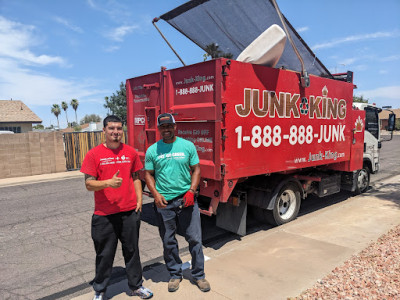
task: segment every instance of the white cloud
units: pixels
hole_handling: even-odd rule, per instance
[[[93,0],[87,0],[88,5],[92,8],[95,9],[96,7],[96,5]]]
[[[139,28],[139,26],[135,25],[129,25],[131,26],[125,25],[124,25],[113,29],[107,33],[106,32],[106,36],[112,40],[119,42],[122,42],[125,36],[133,32],[134,30]]]
[[[354,64],[354,62],[355,62],[360,58],[346,58],[348,59],[341,60],[339,64],[342,65],[346,66]]]
[[[400,55],[394,55],[385,57],[381,57],[375,54],[372,55],[360,55],[356,57],[352,57],[340,59],[336,56],[331,56],[330,59],[332,59],[336,61],[336,69],[341,68],[341,66],[346,67],[352,66],[353,68],[355,63],[363,63],[356,67],[362,67],[357,70],[365,70],[366,68],[366,63],[373,62],[377,62],[381,63],[384,62],[390,62],[398,60],[400,60]]]
[[[400,36],[400,32],[398,31],[394,31],[390,32],[379,32],[367,34],[359,35],[354,35],[334,40],[324,43],[317,44],[311,47],[313,51],[321,49],[330,48],[337,46],[344,43],[362,41],[375,39],[396,37]]]
[[[361,91],[355,91],[356,96],[362,96],[367,99],[369,99],[369,103],[376,103],[379,108],[386,105],[390,105],[394,108],[400,108],[400,86],[387,86],[385,87],[381,87],[374,89]]]
[[[366,98],[367,98],[371,99],[376,98],[397,99],[400,101],[400,86],[387,86],[385,87],[381,87],[374,89],[370,90],[358,91],[357,92],[358,95],[362,95]]]
[[[116,46],[115,45],[111,46],[104,48],[104,51],[107,52],[112,52],[116,51],[120,49],[120,46]]]
[[[100,90],[95,87],[95,83],[61,79],[52,76],[48,74],[38,73],[26,68],[20,67],[14,62],[0,59],[0,68],[3,72],[0,72],[0,99],[9,99],[11,98],[21,100],[28,105],[51,105],[59,102],[63,99],[70,99],[74,98],[83,99],[105,94],[110,91]],[[99,96],[99,101],[103,101],[101,96]]]
[[[130,8],[126,4],[121,1],[117,0],[86,0],[90,8],[105,14],[112,20],[117,23],[121,24],[122,23],[128,22],[132,19],[131,17]]]
[[[299,33],[301,33],[309,30],[309,27],[305,26],[303,27],[301,27],[295,30]]]
[[[354,71],[365,71],[369,69],[369,65],[365,64],[358,64],[360,65],[355,65],[353,68]]]
[[[56,64],[65,65],[65,60],[61,57],[42,54],[38,55],[34,54],[30,49],[30,47],[37,45],[39,38],[34,35],[35,27],[11,21],[1,16],[0,17],[0,57],[10,58],[15,60],[22,64],[34,64],[41,65]]]
[[[125,37],[130,34],[136,30],[141,28],[141,26],[132,23],[131,7],[127,5],[121,1],[117,0],[87,0],[88,5],[91,9],[104,14],[114,23],[119,27],[112,28],[102,34],[109,39],[116,42],[123,42]],[[104,51],[111,52],[117,50],[116,46],[111,46]],[[148,24],[152,24],[146,18],[146,21],[141,23]]]
[[[167,60],[165,61],[164,61],[160,64],[163,66],[168,66],[173,65],[180,64],[180,61],[178,60]]]
[[[400,55],[391,55],[393,56],[389,56],[380,58],[380,61],[385,62],[400,60]]]
[[[62,99],[69,99],[76,98],[81,99],[96,98],[98,95],[109,91],[96,89],[95,85],[91,82],[82,82],[82,80],[68,80],[57,78],[51,75],[31,69],[32,64],[39,67],[51,64],[59,64],[65,66],[66,63],[62,57],[42,54],[36,54],[30,49],[38,44],[39,37],[35,35],[35,27],[12,21],[0,16],[0,99],[18,99],[23,101],[28,105],[50,105],[58,102]],[[100,96],[99,101],[103,101]]]
[[[83,30],[79,27],[71,23],[67,20],[63,18],[59,17],[54,17],[53,19],[58,23],[63,25],[69,29],[78,33],[83,33]]]

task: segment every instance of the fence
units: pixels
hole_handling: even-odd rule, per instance
[[[66,171],[66,161],[64,155],[63,135],[59,132],[27,132],[29,133],[6,134],[0,135],[0,179],[53,173]]]
[[[105,139],[103,131],[94,131],[92,132],[80,132],[64,133],[64,139],[66,162],[67,170],[75,170],[80,169],[84,158],[88,151],[98,145],[104,143]],[[127,136],[126,131],[122,139],[123,144],[127,142]]]

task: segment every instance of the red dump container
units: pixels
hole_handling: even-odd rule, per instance
[[[361,170],[363,161],[364,112],[352,109],[353,83],[342,81],[310,76],[310,87],[302,88],[300,84],[300,74],[292,71],[270,68],[221,58],[171,70],[162,69],[160,72],[126,80],[129,142],[138,152],[143,162],[146,149],[160,138],[156,126],[156,117],[161,113],[168,112],[173,114],[177,123],[177,136],[193,141],[197,148],[200,160],[202,180],[200,186],[200,194],[209,197],[212,201],[207,214],[215,213],[218,203],[227,201],[238,180],[256,175],[278,173],[294,173],[301,169],[319,166],[329,169],[343,171]]]

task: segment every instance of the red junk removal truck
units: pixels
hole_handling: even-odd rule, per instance
[[[143,162],[147,148],[160,139],[156,124],[157,116],[162,113],[172,113],[177,123],[177,135],[194,142],[199,155],[202,176],[198,192],[198,200],[203,214],[216,215],[216,225],[241,235],[246,234],[246,219],[248,206],[253,210],[257,218],[275,225],[283,224],[295,219],[299,211],[301,200],[311,193],[323,198],[344,189],[359,193],[367,190],[371,174],[379,171],[380,130],[378,113],[382,110],[370,104],[353,104],[353,72],[332,74],[319,60],[281,13],[275,0],[192,0],[153,20],[154,25],[165,40],[165,37],[155,24],[160,19],[164,20],[202,48],[213,60],[186,66],[181,58],[177,55],[184,66],[130,79],[126,81],[128,133],[129,144],[137,150]],[[391,113],[389,130],[393,130],[395,123],[395,115]]]
[[[163,68],[160,72],[130,79],[126,82],[127,96],[128,136],[129,144],[137,150],[143,163],[147,148],[160,139],[155,121],[159,114],[167,112],[174,115],[177,125],[177,135],[193,142],[199,154],[202,177],[199,188],[199,199],[203,214],[217,214],[217,225],[240,234],[245,234],[245,220],[248,204],[257,207],[261,216],[271,223],[279,225],[290,221],[297,216],[302,198],[312,193],[322,197],[338,192],[343,187],[360,193],[368,187],[369,175],[367,185],[358,179],[357,171],[363,169],[365,110],[352,109],[353,83],[340,80],[328,79],[310,75],[310,87],[304,88],[299,84],[301,78],[298,72],[272,68],[222,58],[170,70]]]

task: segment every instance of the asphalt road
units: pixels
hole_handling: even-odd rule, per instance
[[[74,294],[85,293],[91,289],[88,283],[93,279],[94,263],[94,252],[90,232],[90,220],[93,209],[93,194],[85,189],[82,178],[78,178],[0,188],[0,201],[1,205],[0,216],[0,299],[50,299],[69,298]],[[159,262],[163,251],[154,220],[151,200],[146,198],[142,216],[141,238],[140,244],[142,263],[145,266]],[[400,174],[400,136],[395,136],[393,141],[383,143],[381,151],[381,171],[371,177],[371,189],[379,181],[394,175]],[[202,221],[205,247],[223,247],[223,240],[240,239],[236,235],[228,233],[215,227],[215,219],[203,216]],[[350,195],[346,192],[322,198],[310,197],[303,202],[299,218],[306,217],[308,213],[347,199]],[[113,281],[119,281],[123,275],[123,260],[119,249],[114,265]],[[270,227],[250,220],[248,228],[248,234],[261,230],[266,230]],[[179,237],[182,252],[186,251],[186,244],[183,238]]]

